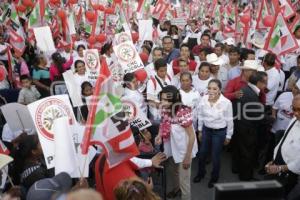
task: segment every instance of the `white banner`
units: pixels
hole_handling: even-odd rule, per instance
[[[95,155],[96,151],[92,146],[89,150],[89,156],[85,163],[85,157],[81,153],[80,146],[84,133],[85,127],[77,123],[75,119],[68,95],[55,95],[57,96],[48,97],[28,105],[28,108],[34,121],[45,158],[47,167],[49,169],[55,167],[55,154],[62,152],[61,158],[65,152],[62,148],[56,149],[54,138],[54,134],[65,134],[66,127],[69,126],[71,134],[73,140],[71,143],[67,138],[69,137],[63,137],[57,136],[62,140],[67,140],[59,144],[73,144],[76,152],[77,163],[74,163],[74,166],[76,166],[76,170],[72,173],[70,173],[71,177],[76,178],[80,177],[82,173],[84,177],[88,177],[88,168],[89,164]],[[55,120],[63,117],[67,119],[68,124],[64,125],[61,125],[61,129],[53,125]],[[54,126],[55,129],[61,131],[54,131]],[[83,167],[85,164],[85,168]]]
[[[10,103],[1,107],[1,110],[9,127],[12,132],[27,131],[28,133],[30,132],[34,132],[35,128],[34,124],[28,109],[27,106],[21,104],[15,103]]]
[[[86,72],[88,75],[89,82],[91,82],[93,86],[95,85],[100,72],[100,67],[101,67],[98,50],[96,49],[89,49],[83,51],[84,53],[84,60],[86,64]]]
[[[174,25],[175,25],[181,29],[183,29],[187,23],[187,22],[186,18],[175,18],[171,19],[171,24]]]
[[[43,151],[47,167],[49,169],[54,167],[54,154],[55,150],[54,141],[54,134],[53,128],[54,120],[61,117],[68,117],[70,125],[74,125],[76,121],[73,112],[72,107],[70,103],[68,95],[58,95],[54,96],[48,97],[35,102],[28,105],[28,108],[35,125],[38,135]]]
[[[41,51],[46,52],[52,52],[56,51],[56,50],[53,39],[51,31],[49,26],[44,26],[46,27],[41,27],[35,28],[33,29],[35,37],[37,44],[37,46]]]
[[[83,106],[84,104],[82,100],[81,93],[81,86],[79,86],[75,79],[73,72],[70,70],[69,70],[65,72],[64,71],[63,76],[64,80],[70,97],[74,107],[76,107]]]
[[[140,41],[150,40],[151,41],[153,40],[152,36],[153,30],[153,20],[140,20],[138,21],[139,25],[139,37]]]
[[[133,72],[139,69],[144,68],[144,66],[135,47],[132,42],[124,42],[116,46],[114,46],[114,51],[116,56],[117,56],[119,64],[121,65],[124,71],[124,74],[128,73]]]

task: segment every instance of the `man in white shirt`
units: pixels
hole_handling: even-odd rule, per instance
[[[156,74],[156,72],[154,68],[154,62],[159,59],[162,58],[163,58],[163,49],[159,47],[155,47],[152,51],[152,58],[153,62],[149,63],[145,68],[146,71],[148,75],[148,77],[154,77]],[[167,64],[167,74],[171,77],[173,77],[174,73],[173,72],[172,66],[169,64]]]
[[[211,65],[211,77],[220,80],[222,84],[222,89],[223,91],[226,86],[228,81],[228,71],[225,67],[221,66],[222,62],[218,56],[214,53],[207,55],[206,60],[207,58],[207,62]]]
[[[154,123],[159,121],[160,117],[159,112],[160,101],[159,100],[159,94],[163,87],[166,87],[167,85],[171,85],[171,79],[167,74],[167,65],[164,59],[160,58],[161,59],[156,60],[154,64],[156,74],[155,76],[150,78],[147,85],[147,99],[149,104],[150,118]]]
[[[182,43],[187,43],[190,49],[194,49],[192,48],[196,45],[200,45],[201,43],[200,38],[202,34],[197,28],[197,22],[196,20],[192,20],[190,23],[190,28],[186,35],[186,36],[183,41]]]
[[[222,61],[222,65],[228,64],[229,63],[229,59],[227,55],[224,54],[224,48],[225,48],[224,44],[220,43],[218,43],[215,45],[214,52]]]
[[[268,82],[266,98],[266,106],[268,106],[270,110],[271,108],[271,107],[274,103],[277,93],[279,89],[280,81],[280,74],[278,70],[274,67],[276,58],[276,55],[272,53],[269,53],[265,55],[265,56],[262,64],[265,69],[265,71],[268,75]]]
[[[228,70],[228,80],[231,80],[239,76],[240,76],[241,72],[240,67],[240,61],[239,63],[240,57],[240,53],[238,48],[236,47],[234,47],[229,50],[229,63],[223,66]]]

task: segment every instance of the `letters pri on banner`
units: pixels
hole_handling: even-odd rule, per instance
[[[62,117],[68,117],[70,126],[75,124],[75,118],[72,109],[72,107],[69,100],[68,95],[57,95],[51,97],[45,98],[28,105],[28,108],[35,125],[38,135],[43,151],[45,157],[47,168],[49,169],[54,167],[54,154],[55,150],[54,143],[54,139],[53,124],[55,119]]]
[[[133,72],[144,67],[144,66],[132,42],[124,42],[116,46],[114,46],[114,51],[118,59],[118,61],[122,67],[124,71],[124,74],[128,73]]]
[[[88,78],[89,80],[92,84],[94,86],[96,82],[99,75],[101,64],[100,66],[100,61],[98,51],[97,49],[90,49],[88,50],[84,50],[84,60],[86,64],[86,73],[88,74]]]

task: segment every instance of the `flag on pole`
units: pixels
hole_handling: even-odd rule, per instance
[[[11,4],[10,9],[11,9],[10,16],[10,22],[8,27],[9,33],[9,41],[13,48],[16,54],[22,55],[26,47],[25,44],[25,33],[23,28],[19,20],[19,17],[15,8],[15,4]]]
[[[128,24],[124,13],[122,7],[121,7],[117,5],[115,10],[117,11],[115,12],[118,18],[116,25],[115,33],[117,33],[126,32],[131,33],[130,28]]]
[[[28,22],[28,28],[37,27],[43,24],[43,22],[45,14],[46,9],[45,4],[47,4],[48,3],[44,1],[46,0],[38,0],[35,5],[29,17]],[[46,17],[48,17],[48,13],[47,13]],[[48,10],[46,11],[48,12]]]
[[[298,44],[296,40],[290,31],[282,14],[283,13],[278,13],[274,22],[274,26],[271,29],[267,38],[264,49],[268,51],[270,51],[279,56],[282,55],[286,54],[295,50],[299,48]]]
[[[106,155],[109,167],[111,168],[136,155],[138,155],[138,151],[129,125],[128,120],[126,120],[124,111],[122,111],[122,102],[114,87],[113,79],[105,60],[102,60],[101,64],[100,75],[97,81],[96,86],[92,100],[85,133],[82,144],[82,148],[83,154],[87,154],[89,145],[93,144],[92,140],[100,143]]]
[[[230,5],[225,6],[224,13],[223,23],[224,27],[223,34],[225,37],[235,37],[235,33],[237,28],[237,6],[232,4],[228,4]]]
[[[214,9],[213,12],[214,22],[212,26],[213,31],[219,31],[221,27],[221,22],[222,18],[221,11],[221,5],[217,4],[216,4]]]
[[[290,19],[292,17],[296,14],[296,12],[293,7],[290,1],[288,0],[279,0],[279,3],[278,1],[280,8],[280,10],[286,20]]]
[[[300,25],[300,15],[298,14],[296,14],[296,16],[293,21],[290,25],[289,28],[292,33],[294,32],[298,25],[299,27]]]
[[[255,28],[256,30],[263,29],[267,29],[267,28],[263,23],[263,19],[268,15],[270,15],[270,11],[267,5],[266,0],[262,0],[260,5],[259,8],[256,18],[257,19],[256,28]]]

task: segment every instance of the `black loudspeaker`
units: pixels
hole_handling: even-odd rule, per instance
[[[284,191],[282,186],[279,182],[274,180],[275,181],[267,181],[247,182],[225,183],[215,184],[214,193],[214,200],[282,200],[284,196]]]

